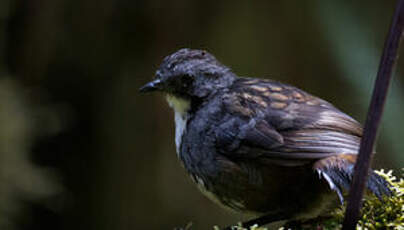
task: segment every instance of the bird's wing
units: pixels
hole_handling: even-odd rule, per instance
[[[286,164],[300,163],[314,160],[343,153],[356,154],[358,150],[362,131],[360,124],[350,117],[337,109],[329,103],[294,87],[276,82],[263,80],[243,78],[237,81],[230,90],[224,94],[222,99],[224,111],[229,114],[228,119],[221,123],[216,130],[217,147],[220,152],[231,157],[259,157]]]

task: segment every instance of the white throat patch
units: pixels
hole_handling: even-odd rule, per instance
[[[176,148],[177,154],[179,154],[181,143],[182,137],[186,128],[188,117],[188,112],[190,108],[190,101],[167,94],[166,98],[170,107],[172,107],[175,113],[175,127],[176,125],[175,138]]]

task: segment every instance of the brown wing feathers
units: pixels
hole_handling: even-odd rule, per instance
[[[341,202],[343,202],[343,189],[349,189],[352,180],[354,165],[359,148],[362,129],[359,123],[327,102],[306,93],[294,87],[275,82],[255,79],[240,79],[238,84],[234,86],[233,90],[224,100],[228,110],[234,115],[238,115],[246,124],[239,126],[239,135],[235,136],[236,142],[232,139],[233,153],[242,153],[242,157],[258,157],[262,160],[274,164],[291,167],[309,163],[317,160],[312,168],[317,171],[321,178],[325,179],[331,188],[337,192]],[[370,172],[368,183],[368,188],[379,197],[391,193],[387,182],[374,172]]]
[[[225,95],[224,102],[229,112],[239,117],[247,124],[239,126],[241,135],[237,136],[242,139],[244,144],[250,147],[258,147],[252,151],[257,151],[268,157],[273,157],[311,159],[319,159],[336,154],[347,153],[357,154],[362,130],[357,122],[337,109],[327,102],[306,93],[294,87],[271,81],[254,79],[241,79],[233,87],[231,92]]]

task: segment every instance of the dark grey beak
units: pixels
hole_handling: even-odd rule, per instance
[[[153,91],[160,90],[161,88],[161,80],[157,79],[155,80],[150,82],[141,87],[139,90],[141,93],[151,92]]]

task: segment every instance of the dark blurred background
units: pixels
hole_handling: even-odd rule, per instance
[[[244,1],[134,0],[70,0],[0,0],[0,229],[170,229],[193,222],[196,229],[210,229],[215,224],[224,225],[242,220],[247,217],[226,212],[203,197],[192,183],[177,160],[174,143],[174,124],[171,111],[161,95],[139,95],[138,88],[151,79],[163,57],[183,47],[206,49],[240,75],[266,77],[293,84],[327,100],[363,123],[370,97],[384,40],[391,18],[395,0],[375,1]],[[404,163],[404,100],[403,76],[404,58],[398,62],[386,108],[374,163],[376,168],[399,169]]]

